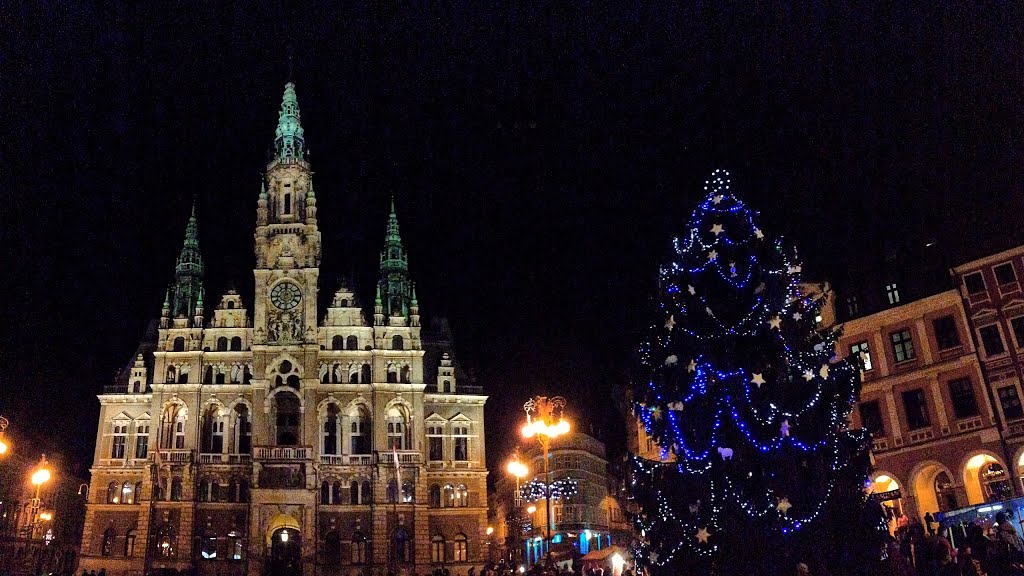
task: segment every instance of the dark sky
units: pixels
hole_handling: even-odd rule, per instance
[[[95,395],[129,359],[148,321],[158,315],[193,197],[197,196],[208,292],[216,296],[232,284],[251,302],[252,234],[257,196],[292,52],[292,69],[313,166],[323,241],[322,292],[334,292],[339,275],[354,273],[367,297],[385,227],[387,198],[394,194],[424,314],[451,318],[460,359],[488,391],[489,459],[493,465],[506,458],[523,401],[533,393],[566,393],[576,421],[615,437],[612,384],[620,381],[672,234],[681,232],[711,169],[732,169],[734,186],[763,216],[763,229],[786,235],[803,248],[811,275],[831,276],[876,257],[889,242],[934,235],[953,255],[984,244],[1000,248],[1019,243],[1024,184],[1022,32],[1018,2],[990,10],[933,2],[865,9],[863,3],[811,2],[791,8],[755,3],[570,2],[469,2],[332,2],[306,12],[286,4],[183,2],[160,12],[165,3],[11,3],[3,8],[0,102],[3,267],[0,276],[0,413],[8,416],[24,450],[61,450],[84,470],[90,462],[98,409]]]

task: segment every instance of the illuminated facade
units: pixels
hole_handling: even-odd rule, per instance
[[[487,508],[483,410],[486,396],[460,381],[444,322],[424,328],[392,202],[371,314],[367,314],[354,290],[342,285],[324,311],[318,309],[321,244],[316,201],[294,86],[286,85],[271,159],[257,201],[253,308],[248,310],[239,294],[228,291],[213,307],[204,290],[197,220],[193,211],[159,321],[146,337],[132,366],[99,397],[101,408],[80,568],[105,571],[112,576],[164,568],[195,569],[204,574],[360,574],[402,569],[424,573],[440,566],[468,567],[486,557]]]

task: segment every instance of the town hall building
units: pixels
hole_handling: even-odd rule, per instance
[[[400,571],[428,573],[441,566],[463,573],[486,558],[487,501],[484,438],[484,394],[461,379],[446,322],[439,320],[422,327],[418,302],[392,201],[372,306],[365,308],[352,286],[336,286],[327,310],[318,310],[321,246],[316,197],[293,83],[286,84],[271,159],[256,204],[254,291],[250,310],[241,296],[231,290],[216,300],[206,293],[197,219],[194,208],[159,319],[120,378],[99,396],[101,408],[79,568],[117,576],[173,569],[212,575],[272,574],[341,575]]]

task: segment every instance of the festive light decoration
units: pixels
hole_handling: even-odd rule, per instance
[[[574,479],[569,477],[552,481],[550,487],[552,500],[558,500],[570,498],[578,493],[578,482]],[[528,502],[535,502],[545,499],[547,487],[543,481],[533,480],[521,486],[521,494],[523,499]]]
[[[729,562],[753,551],[731,549],[754,529],[771,541],[796,532],[819,519],[837,491],[837,482],[856,451],[867,444],[846,429],[859,384],[857,364],[833,357],[839,332],[818,329],[816,321],[825,298],[800,284],[802,265],[795,249],[767,236],[755,223],[756,214],[731,192],[728,172],[718,170],[704,188],[708,194],[691,215],[688,234],[674,240],[675,257],[660,269],[656,319],[639,351],[640,377],[634,387],[635,414],[662,451],[661,462],[633,457],[632,489],[641,511],[633,521],[642,537],[635,551],[639,563],[667,573],[694,572],[700,562]]]

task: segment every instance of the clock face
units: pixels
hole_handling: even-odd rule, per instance
[[[301,292],[297,285],[290,282],[282,282],[273,287],[270,293],[271,302],[278,308],[282,310],[288,310],[296,307],[299,303],[301,299]]]

